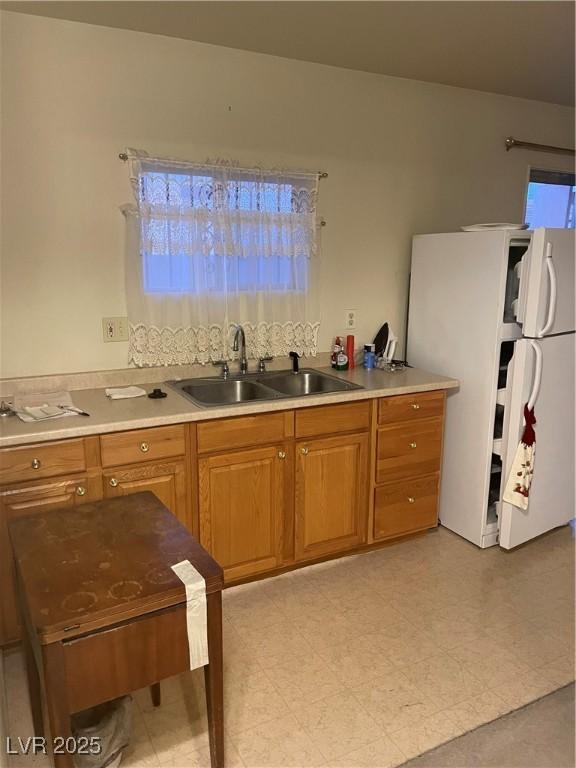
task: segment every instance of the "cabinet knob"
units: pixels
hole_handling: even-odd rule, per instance
[[[411,449],[415,449],[417,447],[417,443],[415,442],[411,442],[409,445],[409,446]]]
[[[82,486],[78,486],[76,489],[76,495],[77,495],[81,497],[85,495],[86,495],[86,488]]]
[[[112,487],[117,487],[118,485],[118,480],[114,477],[109,480],[109,485]]]
[[[411,504],[415,503],[415,498],[410,496],[409,496],[407,500]]]
[[[140,449],[143,453],[147,453],[149,450],[149,444],[145,442],[142,442],[140,445]]]
[[[282,450],[278,451],[278,458],[281,459],[285,459],[286,457],[286,452]]]
[[[414,403],[413,402],[412,407],[414,410],[418,410],[420,409],[420,405],[416,403]]]
[[[41,462],[38,458],[34,458],[31,463],[31,467],[34,469],[39,469],[41,466]]]
[[[302,447],[300,450],[302,455],[308,455],[309,451],[310,450],[306,447]]]

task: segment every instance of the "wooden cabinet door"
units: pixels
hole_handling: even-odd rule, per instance
[[[284,513],[287,500],[286,481],[290,459],[289,449],[281,444],[270,447],[244,450],[199,459],[199,502],[201,543],[224,569],[225,580],[230,581],[278,567],[282,564],[282,537]]]
[[[113,498],[119,496],[132,494],[144,491],[150,491],[191,531],[191,518],[188,491],[186,464],[184,460],[119,467],[103,471],[104,498]]]
[[[19,624],[16,604],[14,574],[14,565],[8,531],[8,521],[14,517],[38,513],[98,500],[102,498],[102,487],[100,473],[92,473],[51,479],[14,487],[5,487],[0,490],[0,644],[4,645],[16,641],[19,637]]]
[[[304,560],[355,547],[365,542],[366,534],[368,483],[368,434],[360,434],[303,441],[296,444],[295,537],[295,560]]]

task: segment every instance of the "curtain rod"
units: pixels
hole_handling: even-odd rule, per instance
[[[573,149],[535,143],[518,140],[510,136],[505,139],[506,152],[514,148],[522,148],[531,149],[537,151],[561,154],[573,156],[575,155],[575,150]]]
[[[191,163],[184,161],[172,160],[168,158],[161,158],[145,156],[139,159],[144,161],[159,162],[164,162],[183,165],[195,165],[208,168],[226,168],[230,167],[233,170],[237,170],[243,172],[254,172],[258,168],[245,168],[233,166],[225,166],[207,163]],[[127,153],[121,153],[117,156],[124,162],[127,162],[130,158]],[[320,179],[327,178],[329,173],[318,170],[317,174]],[[295,171],[293,175],[309,175],[304,172]]]

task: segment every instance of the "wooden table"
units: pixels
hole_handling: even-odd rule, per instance
[[[209,665],[204,667],[212,768],[222,768],[224,763],[221,592],[223,584],[222,569],[153,494],[148,492],[12,520],[9,529],[15,557],[21,614],[35,735],[44,735],[42,697],[51,737],[48,746],[57,768],[72,768],[74,758],[69,754],[54,754],[53,743],[56,737],[71,738],[71,714],[124,695],[150,685],[155,705],[160,704],[160,680],[190,669],[185,588],[170,566],[188,559],[206,580]]]

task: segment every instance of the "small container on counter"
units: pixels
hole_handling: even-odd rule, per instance
[[[365,369],[373,369],[375,366],[375,344],[364,344],[364,360],[363,364]]]

